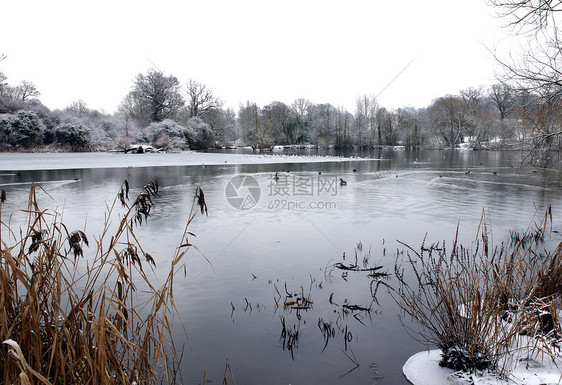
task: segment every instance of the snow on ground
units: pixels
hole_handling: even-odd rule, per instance
[[[0,153],[0,170],[37,170],[60,169],[105,168],[138,167],[165,166],[204,165],[287,163],[318,162],[341,162],[353,160],[361,160],[361,158],[348,158],[329,156],[313,156],[278,154],[237,154],[215,153],[184,152],[180,153],[155,153],[139,154],[105,153]]]
[[[413,385],[442,385],[453,384],[462,385],[466,384],[483,385],[508,385],[513,384],[520,385],[562,384],[562,357],[557,356],[554,362],[548,355],[535,354],[531,357],[521,352],[509,358],[510,364],[509,376],[506,380],[498,378],[492,373],[475,374],[471,375],[461,374],[453,370],[439,366],[440,356],[440,350],[432,350],[418,353],[409,358],[403,368],[404,375]]]

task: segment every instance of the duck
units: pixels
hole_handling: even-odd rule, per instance
[[[279,179],[278,172],[276,172],[274,178],[272,178],[276,181],[280,180]]]
[[[347,185],[347,182],[345,181],[341,178],[340,179],[340,185],[342,186]]]

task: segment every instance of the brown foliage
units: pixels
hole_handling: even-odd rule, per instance
[[[374,289],[373,296],[380,285],[388,287],[399,308],[420,326],[420,330],[409,330],[423,343],[439,347],[442,352],[442,365],[458,370],[468,371],[490,369],[502,371],[505,357],[514,349],[527,349],[552,355],[561,336],[558,309],[562,293],[562,243],[552,253],[541,248],[544,237],[552,220],[549,207],[542,221],[536,223],[521,237],[514,242],[493,247],[485,215],[483,215],[477,240],[474,249],[462,247],[455,238],[449,254],[444,242],[426,246],[424,242],[418,251],[407,245],[407,253],[402,263],[397,259],[394,271],[399,283],[393,287],[381,280]],[[529,336],[528,345],[522,346],[521,335]]]
[[[128,183],[124,183],[123,188],[108,210],[103,230],[90,251],[87,235],[81,230],[69,231],[60,220],[61,214],[38,208],[34,184],[31,188],[27,210],[27,223],[17,239],[14,231],[9,231],[15,243],[8,246],[4,239],[0,251],[0,340],[4,342],[4,354],[0,354],[0,383],[51,384],[92,384],[173,383],[180,382],[178,369],[182,354],[177,350],[172,338],[173,318],[182,322],[173,300],[173,279],[188,248],[179,246],[172,260],[168,275],[160,288],[155,288],[143,270],[141,256],[151,264],[155,264],[154,259],[144,251],[133,231],[133,224],[140,225],[148,216],[158,189],[157,181],[147,184],[130,207],[126,204],[129,192]],[[117,202],[125,203],[125,213],[118,214]],[[193,206],[187,223],[195,216]]]

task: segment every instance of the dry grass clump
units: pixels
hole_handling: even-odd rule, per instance
[[[103,231],[96,240],[89,239],[83,231],[67,229],[59,213],[40,209],[36,197],[36,186],[32,185],[28,201],[26,226],[17,233],[2,223],[9,233],[9,237],[4,236],[0,245],[0,340],[5,342],[0,357],[0,384],[131,384],[176,383],[179,379],[179,363],[183,354],[174,345],[172,334],[174,318],[181,320],[173,298],[173,279],[181,260],[190,247],[180,243],[172,259],[169,273],[159,288],[155,288],[142,268],[145,263],[154,264],[153,258],[145,252],[133,231],[133,225],[141,225],[148,217],[159,189],[155,181],[146,185],[132,204],[128,204],[129,183],[125,181],[117,198],[108,206]],[[195,199],[188,218],[188,225],[195,216],[194,207],[199,194]],[[118,208],[118,201],[124,204],[124,211]],[[6,238],[15,241],[10,246]],[[182,241],[187,235],[187,225]]]
[[[438,347],[442,352],[441,365],[457,370],[469,371],[490,369],[502,372],[503,359],[514,349],[527,349],[553,355],[561,331],[558,319],[558,308],[562,292],[562,243],[552,253],[541,249],[544,236],[552,222],[550,207],[541,222],[535,222],[521,238],[493,248],[485,214],[480,225],[477,239],[472,249],[457,244],[458,230],[449,252],[444,242],[426,246],[425,239],[418,251],[405,244],[407,251],[403,262],[397,260],[395,265],[396,285],[392,286],[380,280],[379,285],[387,286],[400,309],[420,326],[419,330],[409,329],[416,338],[424,343]],[[520,337],[524,334],[527,338],[524,342]]]

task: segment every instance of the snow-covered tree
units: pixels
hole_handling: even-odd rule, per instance
[[[215,136],[213,131],[209,125],[200,118],[195,117],[188,120],[188,126],[187,124],[188,131],[192,134],[188,138],[190,148],[195,149],[207,149],[215,146]]]
[[[170,119],[166,119],[160,122],[156,122],[152,123],[143,130],[145,140],[149,143],[159,148],[163,148],[175,150],[184,150],[189,148],[189,142],[194,135],[193,129],[181,125]]]
[[[59,144],[65,144],[73,146],[84,146],[89,144],[90,136],[90,130],[82,124],[62,123],[56,127],[55,131],[56,139]]]
[[[225,109],[217,108],[208,113],[204,118],[205,122],[209,125],[214,134],[216,142],[222,145],[233,145],[240,137],[237,131],[236,118],[236,114],[233,109],[229,108]]]
[[[20,111],[16,114],[4,114],[0,115],[0,140],[5,143],[16,146],[28,147],[37,144],[41,144],[45,127],[43,123],[34,111]]]
[[[4,97],[5,96],[8,85],[7,81],[6,83],[7,77],[3,72],[0,72],[0,97]]]
[[[128,116],[135,118],[147,125],[153,122],[160,122],[166,119],[171,119],[175,118],[185,103],[180,91],[180,85],[176,77],[172,76],[166,76],[161,72],[151,68],[146,75],[138,74],[135,80],[132,88],[121,104],[119,109]]]
[[[0,144],[5,145],[12,145],[12,126],[11,126],[13,118],[13,114],[0,114]]]
[[[275,101],[265,106],[262,110],[262,114],[271,124],[272,130],[271,135],[273,139],[274,143],[283,143],[293,144],[298,142],[299,138],[294,134],[298,133],[296,129],[297,125],[296,120],[293,110],[283,102]]]

